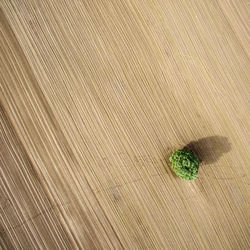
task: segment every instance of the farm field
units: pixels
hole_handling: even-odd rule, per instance
[[[0,249],[184,249],[250,249],[249,223],[249,129],[250,125],[249,92],[250,61],[249,30],[249,2],[244,0],[41,0],[0,0]],[[172,171],[169,157],[175,151],[186,147],[193,151],[201,162],[198,179],[189,182],[182,180]]]

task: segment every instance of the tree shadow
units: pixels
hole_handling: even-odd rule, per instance
[[[210,137],[202,138],[196,141],[192,141],[183,148],[184,149],[191,151],[196,155],[201,163],[207,165],[205,164],[210,164],[215,162],[224,154],[230,151],[231,149],[231,145],[228,139],[228,138],[221,136],[212,136]]]

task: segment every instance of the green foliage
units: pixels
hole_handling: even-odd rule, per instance
[[[172,164],[172,168],[175,173],[182,179],[188,181],[190,181],[196,179],[198,176],[198,171],[200,164],[199,160],[198,159],[191,151],[185,150],[177,150],[177,151],[173,153],[169,159]]]

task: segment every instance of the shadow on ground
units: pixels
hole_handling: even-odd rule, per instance
[[[212,136],[210,137],[202,138],[196,141],[192,141],[183,148],[191,151],[198,157],[199,161],[203,164],[209,164],[214,163],[219,160],[220,157],[231,150],[231,145],[229,141],[226,137],[220,136]]]

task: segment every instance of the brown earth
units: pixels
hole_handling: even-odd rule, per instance
[[[250,51],[248,23],[249,15],[249,2],[241,0],[71,0],[0,0],[0,189],[0,248],[5,249],[220,249],[249,249],[249,137],[249,55]],[[171,170],[168,158],[173,151],[186,147],[194,151],[202,162],[198,179],[192,182],[181,181]]]

